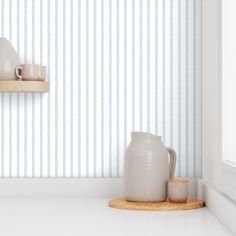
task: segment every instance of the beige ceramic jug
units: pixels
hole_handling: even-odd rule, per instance
[[[125,151],[124,164],[125,196],[127,200],[132,201],[148,202],[165,201],[167,198],[167,181],[173,178],[175,169],[176,159],[176,155],[175,151],[171,148],[167,148],[162,144],[160,136],[156,136],[152,134],[143,132],[131,132],[131,142]]]
[[[20,64],[20,60],[18,54],[10,43],[6,38],[0,38],[0,80],[16,80],[17,78],[15,72],[15,68]]]

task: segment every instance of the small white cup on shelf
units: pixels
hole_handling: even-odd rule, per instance
[[[168,180],[168,198],[169,202],[178,203],[183,203],[187,202],[188,198],[188,180],[186,179],[170,179],[172,180]]]
[[[15,69],[16,76],[17,76],[19,80],[37,81],[44,81],[46,78],[46,66],[42,66],[35,64],[21,64],[23,65],[18,65]]]

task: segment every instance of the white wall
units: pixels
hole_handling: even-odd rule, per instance
[[[217,187],[218,183],[217,179],[219,174],[219,151],[220,146],[219,139],[220,135],[219,124],[220,121],[218,116],[220,107],[220,83],[219,79],[220,67],[220,35],[219,28],[220,23],[219,18],[219,8],[220,0],[203,0],[202,3],[202,174],[203,178],[216,187]]]

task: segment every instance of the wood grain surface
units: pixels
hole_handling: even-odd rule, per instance
[[[190,210],[204,207],[205,205],[204,201],[196,199],[190,200],[189,200],[185,203],[172,203],[167,201],[163,202],[134,202],[128,201],[123,198],[119,198],[117,199],[113,199],[109,201],[109,206],[113,208],[129,210],[134,210],[153,211],[171,211]]]
[[[49,90],[49,83],[46,81],[29,81],[11,80],[0,80],[0,92],[48,92]]]

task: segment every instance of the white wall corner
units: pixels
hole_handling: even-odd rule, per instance
[[[212,186],[205,181],[206,180],[199,179],[198,182],[198,198],[204,200],[206,204],[206,206],[221,222],[227,229],[233,233],[233,235],[236,235],[236,226],[235,222],[236,216],[236,202],[233,201],[223,194],[221,193]]]
[[[220,76],[219,78],[220,53],[220,0],[203,0],[202,3],[202,177],[216,187],[218,186],[219,162],[219,133],[220,135],[219,124],[220,120],[218,115],[220,106]]]

